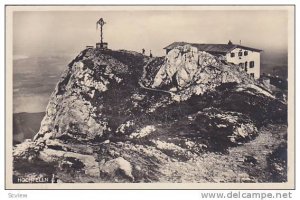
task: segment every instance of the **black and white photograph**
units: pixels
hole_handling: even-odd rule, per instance
[[[37,6],[6,6],[6,178],[6,187],[12,189],[34,189],[87,188],[126,189],[142,187],[146,189],[158,188],[207,189],[244,188],[290,189],[294,187],[294,37],[294,6],[281,5],[277,6],[139,6]]]

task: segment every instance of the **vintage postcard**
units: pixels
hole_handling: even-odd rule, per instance
[[[248,5],[222,6],[146,6],[66,6],[28,6],[6,5],[6,179],[6,189],[294,189],[295,154],[294,109],[294,6],[289,5],[271,6]]]

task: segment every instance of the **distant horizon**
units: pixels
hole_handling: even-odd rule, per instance
[[[78,55],[79,53],[85,49],[87,48],[85,47],[90,45],[85,45],[82,49],[77,52],[67,53],[63,54],[59,53],[55,53],[47,55],[34,55],[18,54],[14,54],[13,57],[14,60],[22,59],[26,59],[30,57],[48,57],[46,56],[57,57],[74,56],[74,54]],[[287,54],[289,50],[285,49],[278,49],[267,51],[263,49],[260,50],[262,50],[261,54],[267,53],[274,54],[272,53],[281,54]],[[118,48],[114,49],[108,48],[108,49],[117,51],[119,50],[123,50],[134,51],[140,53],[141,53],[141,49],[135,49],[137,50]],[[233,43],[234,45],[238,45],[255,48],[254,46],[244,45],[243,43],[241,44]],[[208,43],[211,44],[228,44],[226,43]],[[166,50],[162,49],[163,53],[163,55],[157,55],[159,56],[163,56],[165,55],[164,51]],[[176,42],[186,42],[184,41],[173,41]],[[89,46],[94,46],[95,49],[96,47],[95,45],[91,45]],[[196,42],[189,42],[192,43],[198,43]],[[209,44],[207,43],[200,43],[203,44]],[[166,46],[168,46],[167,44]]]
[[[235,44],[239,44],[240,39],[243,45],[261,49],[267,52],[285,52],[288,48],[287,43],[288,35],[287,24],[288,18],[286,10],[264,10],[152,10],[116,11],[112,10],[98,11],[18,11],[14,12],[13,29],[13,55],[36,56],[52,56],[61,54],[68,55],[73,55],[79,52],[89,45],[95,46],[96,42],[99,42],[99,30],[96,29],[96,21],[102,16],[107,23],[103,26],[104,41],[108,43],[108,48],[115,49],[122,49],[131,50],[139,52],[144,48],[148,54],[151,49],[154,56],[160,56],[164,55],[164,47],[175,41],[183,41],[191,43],[215,43],[226,44],[230,40]]]

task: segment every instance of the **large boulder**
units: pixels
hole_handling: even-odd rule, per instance
[[[121,157],[119,157],[108,161],[101,166],[101,173],[105,176],[112,177],[123,176],[123,178],[126,178],[133,181],[134,179],[133,175],[132,174],[132,167],[130,163],[128,161]]]

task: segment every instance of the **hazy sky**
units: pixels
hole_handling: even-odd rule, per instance
[[[183,41],[199,43],[227,43],[230,38],[235,44],[241,40],[243,45],[263,49],[264,51],[283,50],[287,50],[287,11],[274,11],[270,10],[250,11],[245,10],[241,11],[203,11],[198,11],[87,11],[20,11],[14,12],[13,19],[13,43],[14,55],[37,56],[72,54],[76,55],[87,45],[94,45],[99,39],[99,29],[96,31],[96,22],[101,16],[108,23],[104,25],[104,41],[108,43],[110,49],[125,49],[139,51],[144,48],[148,51],[150,48],[155,55],[162,55],[164,51],[161,49],[174,41]]]

